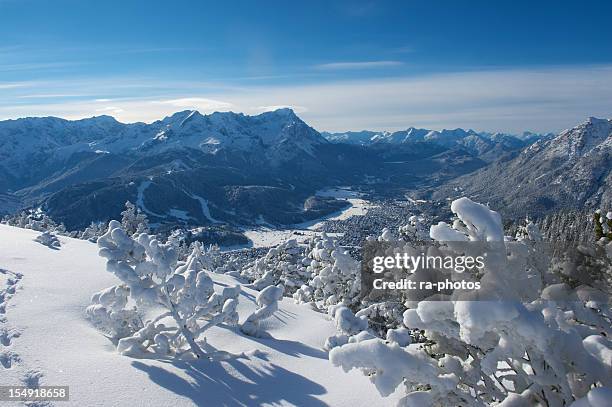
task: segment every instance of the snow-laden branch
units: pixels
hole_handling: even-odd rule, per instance
[[[259,293],[256,298],[256,303],[258,307],[245,321],[241,326],[241,331],[248,335],[256,337],[264,337],[269,335],[263,329],[261,325],[262,321],[271,317],[278,309],[278,301],[282,299],[284,291],[284,287],[281,285],[276,286],[268,286]]]
[[[489,300],[467,300],[450,294],[446,301],[432,300],[409,301],[403,316],[403,328],[387,330],[386,341],[361,332],[335,344],[329,355],[332,362],[346,370],[359,369],[369,377],[383,396],[389,395],[402,386],[406,394],[399,404],[406,406],[560,406],[572,404],[577,407],[607,405],[603,401],[612,386],[612,351],[609,297],[595,287],[579,286],[572,289],[561,281],[544,283],[549,276],[539,275],[543,271],[536,265],[550,262],[546,254],[534,249],[541,236],[535,225],[529,222],[515,239],[505,236],[500,215],[485,206],[462,197],[452,203],[451,208],[457,218],[450,224],[441,222],[430,228],[431,238],[438,242],[442,251],[466,250],[465,242],[482,242],[487,249],[481,282]],[[514,294],[525,301],[507,300]],[[363,316],[372,314],[368,307],[366,312],[356,314]]]
[[[118,221],[111,221],[106,233],[98,239],[99,255],[107,259],[107,269],[123,282],[122,286],[112,287],[95,295],[87,312],[91,319],[111,333],[118,340],[117,349],[124,355],[137,356],[152,352],[166,356],[183,354],[186,346],[198,358],[207,356],[198,343],[200,335],[211,326],[223,323],[234,325],[238,320],[236,309],[240,287],[226,287],[220,292],[215,292],[213,282],[203,266],[202,247],[196,244],[184,264],[179,264],[174,246],[170,243],[161,244],[154,236],[142,233],[129,236]],[[141,324],[134,323],[139,310],[146,308],[166,310],[156,317]]]

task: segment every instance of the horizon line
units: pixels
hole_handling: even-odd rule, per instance
[[[40,115],[26,116],[14,118],[0,118],[0,123],[32,119],[56,119],[71,122],[75,122],[107,117],[122,125],[134,125],[138,124],[151,125],[156,122],[162,121],[181,113],[189,112],[189,114],[196,113],[205,117],[217,114],[230,114],[251,117],[255,117],[270,113],[275,113],[284,110],[290,110],[296,117],[319,133],[341,134],[367,132],[378,133],[394,133],[413,129],[434,131],[461,130],[468,132],[471,131],[480,134],[484,133],[493,134],[500,134],[517,135],[522,132],[503,132],[460,127],[446,127],[437,129],[411,126],[404,127],[403,130],[375,130],[369,129],[338,131],[319,130],[309,124],[297,114],[292,107],[286,107],[278,106],[276,109],[263,111],[261,113],[253,114],[233,110],[221,111],[217,110],[209,113],[203,113],[196,109],[190,109],[178,110],[173,113],[149,122],[143,121],[121,121],[111,114],[104,114],[80,117],[81,118],[68,118],[59,116],[47,115]],[[576,126],[588,122],[592,119],[611,121],[612,119],[603,117],[587,116],[585,120],[578,122]],[[523,130],[522,133],[530,133],[538,135],[557,134],[568,129],[557,132],[540,132],[528,130]]]

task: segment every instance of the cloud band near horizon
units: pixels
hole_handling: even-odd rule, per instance
[[[179,110],[195,109],[205,113],[216,111],[230,111],[257,114],[275,107],[292,107],[309,124],[320,131],[377,130],[398,130],[412,126],[436,129],[460,127],[486,131],[521,132],[527,130],[542,132],[557,131],[574,126],[589,116],[612,117],[612,65],[530,69],[473,71],[393,78],[327,82],[298,85],[240,86],[224,83],[208,83],[129,78],[4,83],[0,82],[0,119],[34,116],[55,116],[73,119],[109,113],[122,122],[154,121]]]

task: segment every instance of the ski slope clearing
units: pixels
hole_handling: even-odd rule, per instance
[[[85,406],[140,406],[299,405],[303,406],[344,405],[359,406],[394,405],[400,395],[383,399],[365,377],[356,371],[346,373],[331,364],[323,348],[325,339],[336,331],[328,317],[286,298],[279,302],[279,311],[271,319],[261,322],[272,338],[257,338],[246,336],[236,327],[217,326],[207,332],[207,341],[211,346],[240,356],[221,362],[142,359],[135,359],[117,354],[114,345],[90,324],[84,313],[92,294],[119,282],[112,274],[105,271],[104,260],[97,255],[98,248],[91,242],[60,237],[61,248],[53,250],[34,241],[39,232],[0,225],[0,376],[2,384],[27,385],[70,385],[70,402],[56,405]],[[257,291],[243,287],[239,299],[238,311],[241,324],[256,308],[255,299]],[[236,280],[226,275],[211,275],[218,287],[236,284]]]

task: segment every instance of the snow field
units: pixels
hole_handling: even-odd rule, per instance
[[[79,406],[174,406],[263,405],[354,406],[393,405],[399,396],[383,399],[365,377],[356,371],[346,373],[330,364],[323,348],[326,337],[335,334],[335,327],[326,315],[312,311],[308,306],[295,304],[292,299],[286,298],[279,302],[279,310],[269,319],[260,323],[272,338],[255,338],[242,334],[238,328],[215,327],[207,331],[206,340],[212,347],[243,356],[220,362],[135,359],[118,354],[114,345],[86,320],[85,313],[92,294],[120,281],[105,270],[104,259],[97,255],[98,248],[91,242],[61,237],[61,250],[54,250],[33,241],[39,232],[0,225],[0,269],[10,271],[0,274],[6,311],[0,315],[0,347],[3,360],[11,360],[9,367],[0,366],[0,380],[7,384],[70,385],[70,402],[60,405]],[[256,310],[257,291],[243,287],[237,309],[241,323]],[[237,284],[230,276],[212,274],[216,289]],[[14,272],[22,275],[17,284],[11,283],[15,292],[6,297],[8,282]]]

